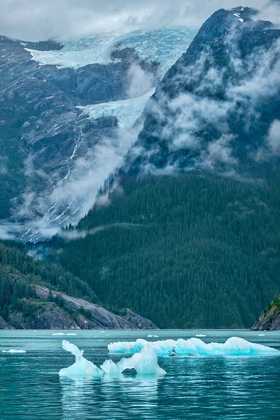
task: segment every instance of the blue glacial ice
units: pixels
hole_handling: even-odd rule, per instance
[[[62,345],[63,349],[73,354],[76,359],[74,364],[67,368],[64,368],[59,371],[59,375],[63,376],[74,377],[101,377],[104,373],[104,372],[87,359],[83,357],[83,350],[81,351],[78,347],[71,343],[63,339]]]
[[[174,340],[169,340],[150,342],[143,339],[139,339],[133,342],[118,342],[107,345],[110,353],[119,354],[132,354],[140,352],[148,344],[158,356],[169,356],[174,350],[177,355],[186,356],[190,355],[213,356],[253,356],[280,355],[280,351],[266,346],[249,342],[241,338],[235,337],[231,337],[224,343],[211,343],[207,344],[197,338],[193,338],[186,340],[182,339]]]
[[[149,31],[136,31],[128,33],[113,33],[97,34],[76,40],[64,41],[62,50],[42,51],[28,49],[33,59],[43,65],[55,65],[61,68],[70,68],[77,69],[84,66],[92,64],[107,64],[112,63],[112,52],[129,48],[135,49],[141,59],[156,61],[161,64],[161,71],[163,75],[187,49],[197,32],[197,28],[176,27],[174,28],[165,28]]]
[[[104,116],[116,117],[118,120],[118,124],[119,128],[124,129],[133,127],[134,124],[141,115],[145,106],[149,99],[154,93],[155,89],[152,89],[143,95],[139,97],[123,100],[118,101],[114,101],[92,105],[82,106],[78,106],[77,108],[81,109],[89,118],[96,119],[100,118]]]
[[[165,371],[158,366],[158,360],[157,355],[153,349],[148,344],[142,348],[140,352],[135,354],[129,358],[122,358],[119,362],[115,363],[111,360],[106,360],[99,368],[91,362],[84,358],[83,353],[77,346],[63,339],[62,345],[63,349],[73,354],[76,359],[74,364],[67,368],[64,368],[59,371],[59,376],[75,377],[101,377],[104,375],[108,375],[113,376],[122,374],[127,369],[135,369],[135,370],[139,376],[153,376],[164,375]]]

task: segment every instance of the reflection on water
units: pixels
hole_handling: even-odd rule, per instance
[[[139,414],[143,418],[152,418],[157,409],[158,403],[158,378],[128,377],[122,376],[114,377],[107,375],[97,380],[81,379],[75,380],[63,377],[59,378],[62,390],[62,403],[63,419],[87,419],[92,415],[94,419],[110,419],[115,418],[130,419],[139,418]]]
[[[62,338],[58,336],[52,336],[50,331],[36,332],[28,331],[0,331],[0,420],[7,420],[43,420],[54,419],[75,420],[100,419],[104,420],[123,419],[173,419],[211,419],[278,420],[280,409],[280,368],[279,357],[272,356],[252,357],[159,357],[159,364],[168,374],[162,378],[119,375],[115,377],[105,375],[98,379],[84,379],[74,380],[58,375],[59,370],[73,363],[73,356],[61,349]],[[100,366],[108,356],[107,345],[114,341],[134,341],[138,338],[146,338],[151,332],[146,331],[124,332],[106,332],[108,336],[97,331],[80,331],[71,340],[83,350],[87,359]],[[257,333],[246,331],[206,331],[204,341],[209,342],[213,341],[224,342],[228,337],[237,335],[248,340],[280,349],[280,333],[265,333],[265,337],[259,337]],[[158,331],[160,339],[175,338],[173,339],[195,337],[196,331]],[[21,349],[27,352],[14,354],[1,352],[10,349]],[[120,360],[121,355],[110,355],[116,363]],[[100,336],[104,341],[100,342]]]

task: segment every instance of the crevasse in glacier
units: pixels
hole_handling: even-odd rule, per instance
[[[211,343],[207,344],[197,338],[193,338],[186,340],[182,339],[174,340],[169,340],[149,342],[149,345],[155,352],[159,356],[167,356],[174,352],[178,355],[184,356],[191,355],[214,356],[253,356],[280,355],[279,350],[262,345],[249,342],[241,338],[235,337],[231,337],[224,343]],[[134,342],[118,342],[107,345],[110,353],[127,354],[133,354],[139,352],[146,346],[148,342],[143,339],[139,339]]]
[[[174,28],[162,28],[157,30],[147,31],[136,31],[128,33],[113,33],[97,34],[79,39],[62,42],[64,46],[61,50],[46,51],[42,51],[27,49],[32,55],[32,59],[43,65],[56,65],[62,68],[71,68],[75,69],[92,64],[108,64],[112,62],[112,53],[117,50],[122,50],[126,48],[134,49],[138,54],[141,59],[155,61],[161,63],[161,70],[163,75],[186,50],[190,43],[193,39],[197,32],[197,28],[176,27]]]

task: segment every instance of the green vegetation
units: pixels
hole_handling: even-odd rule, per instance
[[[53,242],[53,252],[57,261],[66,269],[86,282],[97,294],[104,305],[120,309],[126,307],[152,320],[161,328],[188,328],[251,327],[268,301],[279,291],[280,253],[280,180],[270,180],[257,183],[243,182],[223,177],[206,176],[192,173],[173,177],[152,177],[135,182],[134,178],[124,178],[121,186],[124,192],[116,191],[110,196],[111,204],[103,207],[95,206],[78,225],[78,230],[93,230],[84,238],[65,242],[57,238]]]
[[[29,325],[32,325],[32,321],[38,310],[43,311],[47,303],[36,298],[36,294],[32,285],[37,284],[43,285],[51,289],[63,292],[72,296],[83,297],[90,301],[97,302],[96,296],[86,283],[69,273],[68,273],[60,266],[35,260],[16,249],[9,248],[0,243],[0,315],[7,322],[9,314],[20,312]],[[58,294],[57,298],[49,299],[50,302],[55,302],[59,307],[61,299]]]
[[[265,317],[274,307],[274,316],[278,315],[280,312],[280,296],[275,296],[273,300],[264,311],[263,313],[263,317]]]

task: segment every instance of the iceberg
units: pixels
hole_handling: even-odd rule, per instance
[[[149,375],[154,376],[165,375],[166,373],[163,369],[159,367],[158,362],[158,358],[156,353],[148,343],[139,353],[135,353],[131,358],[122,358],[119,362],[115,364],[112,360],[105,361],[101,367],[104,371],[109,374],[113,374],[122,373],[127,370],[135,370],[138,375],[143,375],[147,376]]]
[[[118,342],[109,344],[108,349],[110,353],[119,354],[132,354],[140,352],[148,344],[158,356],[168,356],[174,352],[178,355],[183,356],[191,356],[195,355],[208,356],[257,356],[280,355],[280,351],[276,349],[259,344],[252,343],[241,338],[235,337],[231,337],[224,343],[211,343],[207,344],[197,338],[191,338],[187,340],[182,339],[174,340],[169,340],[150,342],[143,339],[139,339],[134,342]]]
[[[59,371],[59,376],[64,376],[77,378],[78,377],[101,377],[105,374],[113,376],[122,374],[125,370],[135,370],[138,376],[157,376],[167,374],[163,369],[159,367],[157,354],[148,344],[138,353],[129,358],[122,358],[119,362],[115,363],[111,360],[106,360],[99,368],[83,356],[83,350],[81,350],[75,345],[63,339],[62,345],[63,349],[71,353],[75,356],[76,360],[74,364],[67,368],[64,368]]]
[[[87,359],[83,357],[83,349],[82,351],[75,345],[63,339],[62,345],[63,349],[73,354],[76,359],[74,364],[67,368],[64,368],[59,371],[59,376],[78,377],[101,377],[104,373],[104,372]]]

